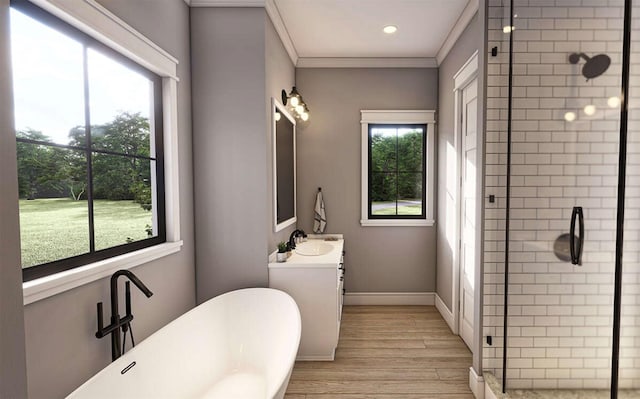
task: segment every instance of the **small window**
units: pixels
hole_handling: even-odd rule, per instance
[[[363,171],[363,195],[362,226],[386,226],[390,225],[401,226],[432,225],[432,190],[433,138],[434,120],[432,111],[362,111]]]
[[[28,2],[11,0],[11,35],[17,154],[23,278],[27,281],[161,243],[166,241],[164,193],[162,81],[160,77],[59,19]]]
[[[425,219],[425,193],[424,189],[426,125],[409,125],[369,124],[369,171],[368,194],[369,198],[368,215],[370,219]]]

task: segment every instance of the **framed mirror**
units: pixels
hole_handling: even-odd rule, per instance
[[[272,103],[273,151],[274,231],[277,232],[289,226],[297,221],[296,198],[296,122],[283,105],[274,98],[272,98]]]

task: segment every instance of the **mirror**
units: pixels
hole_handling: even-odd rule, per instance
[[[274,219],[275,233],[296,222],[296,162],[295,119],[287,112],[286,108],[275,99],[272,98],[273,144],[273,151],[274,209],[275,221]]]

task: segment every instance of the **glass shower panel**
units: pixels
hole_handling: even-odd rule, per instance
[[[507,389],[594,389],[606,391],[610,387],[615,248],[620,101],[623,0],[596,2],[589,0],[561,1],[514,0],[514,24],[503,29],[513,35],[512,69],[511,140],[508,277]]]
[[[628,112],[628,131],[627,146],[625,212],[621,311],[619,377],[619,398],[640,398],[640,217],[640,66],[638,62],[640,58],[640,2],[636,0],[633,5],[632,13],[630,81]]]
[[[504,279],[506,204],[507,138],[508,104],[507,100],[509,64],[509,34],[502,29],[509,24],[510,6],[508,1],[500,0],[488,0],[488,33],[489,47],[495,55],[489,56],[487,60],[487,125],[485,135],[486,144],[485,151],[485,178],[486,196],[485,200],[483,310],[483,334],[486,338],[483,347],[483,368],[485,379],[496,392],[501,391],[503,375],[504,297],[505,291]]]

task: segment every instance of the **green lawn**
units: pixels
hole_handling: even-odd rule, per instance
[[[422,211],[422,205],[409,205],[407,206],[398,206],[397,211],[397,215],[420,215]],[[390,208],[387,208],[376,210],[372,213],[375,215],[396,215],[396,210],[395,206]]]
[[[398,203],[390,201],[373,201],[371,205],[373,215],[421,215],[422,211],[422,207],[421,200],[417,199],[403,199],[398,201]],[[397,208],[397,214],[396,211],[396,204]]]
[[[22,249],[22,266],[27,267],[89,252],[89,235],[87,202],[67,199],[38,199],[36,200],[20,200],[21,245]],[[140,205],[132,201],[118,201],[94,200],[95,238],[96,249],[102,249],[126,243],[128,239],[139,240],[147,238],[146,226],[152,224],[152,212],[143,210]]]

